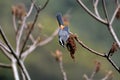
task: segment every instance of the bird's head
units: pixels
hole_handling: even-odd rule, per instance
[[[64,26],[69,26],[69,20],[67,16],[65,16],[62,18]]]

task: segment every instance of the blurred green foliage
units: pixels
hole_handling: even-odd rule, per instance
[[[25,62],[28,71],[32,79],[33,80],[62,80],[62,75],[59,68],[58,64],[55,60],[51,54],[51,52],[55,52],[56,49],[62,50],[63,54],[63,58],[64,68],[67,73],[68,79],[69,80],[82,80],[83,74],[87,74],[90,75],[94,68],[94,62],[95,60],[99,60],[102,64],[100,72],[95,76],[95,80],[99,79],[105,75],[107,71],[112,70],[114,74],[114,79],[112,80],[118,80],[120,79],[120,75],[111,65],[106,59],[102,58],[91,53],[86,50],[79,45],[77,45],[77,50],[75,56],[76,58],[74,63],[70,57],[69,52],[58,44],[58,39],[56,36],[55,39],[50,43],[42,47],[38,47],[33,53],[29,55]],[[90,16],[80,7],[76,1],[77,0],[50,0],[50,1],[46,8],[40,13],[39,18],[37,22],[37,24],[42,24],[43,26],[42,30],[41,32],[37,31],[34,30],[34,34],[38,34],[41,35],[41,33],[50,36],[52,33],[58,26],[56,19],[56,15],[59,11],[60,12],[64,14],[68,11],[70,10],[70,31],[77,34],[82,41],[87,45],[92,48],[100,52],[104,53],[108,52],[110,48],[113,41],[112,37],[107,29],[107,27],[97,21]],[[13,29],[12,21],[11,6],[18,3],[24,3],[26,6],[27,10],[29,9],[30,5],[30,0],[0,0],[0,23],[12,45],[13,46],[15,47],[15,35]],[[6,69],[0,68],[0,80],[13,80],[13,77],[12,72],[10,69]],[[119,67],[120,65],[120,52],[118,51],[113,57],[113,59]],[[114,28],[118,35],[120,34],[120,30],[119,27],[120,23],[119,20],[115,20],[114,24]],[[111,16],[114,8],[115,7],[111,7],[114,6],[113,0],[110,2],[107,0],[109,2],[107,5],[108,10]],[[8,63],[9,62],[4,55],[3,56],[1,51],[0,54],[0,62],[4,62]],[[84,0],[84,2],[91,10],[93,9],[92,5],[92,1],[88,0]],[[44,5],[44,4],[46,0],[36,0],[37,5]],[[31,17],[27,20],[32,21],[34,17],[35,9],[31,16]],[[99,6],[100,11],[99,12],[103,15],[101,3]]]

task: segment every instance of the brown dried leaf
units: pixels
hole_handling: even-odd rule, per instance
[[[101,66],[101,62],[99,61],[95,61],[95,71],[96,73],[100,71]]]
[[[72,34],[70,34],[69,38],[68,38],[66,46],[68,50],[70,53],[72,59],[75,59],[74,55],[76,50],[76,45],[74,39],[74,35]]]
[[[112,46],[109,52],[110,54],[111,57],[115,51],[116,52],[118,48],[118,44],[115,42],[113,42]]]
[[[116,17],[118,20],[120,17],[120,7],[117,12]]]
[[[61,62],[62,60],[62,52],[60,50],[56,50],[56,52],[52,55],[55,57],[56,61]]]
[[[15,15],[18,19],[22,19],[25,15],[26,17],[26,13],[25,6],[22,4],[18,4],[13,6],[12,7],[12,14]]]

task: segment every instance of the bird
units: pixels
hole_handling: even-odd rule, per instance
[[[56,16],[59,26],[58,36],[59,38],[59,44],[64,47],[66,46],[68,51],[69,51],[72,59],[74,60],[75,59],[74,55],[76,50],[76,45],[74,40],[75,36],[75,35],[72,34],[69,29],[69,21],[67,17],[66,16],[62,16],[61,12],[60,14],[59,12]]]
[[[68,39],[70,35],[69,27],[68,26],[68,22],[66,18],[62,17],[62,14],[60,13],[59,12],[56,16],[59,26],[58,36],[59,38],[59,44],[64,47],[65,46]]]

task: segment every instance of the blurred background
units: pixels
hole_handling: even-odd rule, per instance
[[[30,75],[32,80],[62,80],[62,75],[59,68],[59,65],[51,54],[51,52],[55,52],[58,48],[63,54],[63,65],[68,77],[68,80],[83,80],[83,74],[87,74],[89,77],[93,70],[95,65],[94,62],[97,60],[101,62],[101,67],[100,72],[95,75],[95,80],[98,80],[104,77],[106,73],[110,70],[112,70],[114,76],[113,80],[120,80],[120,75],[107,60],[101,57],[95,55],[91,53],[83,48],[77,43],[77,50],[75,54],[75,62],[72,60],[67,49],[64,48],[59,45],[58,41],[58,37],[56,36],[53,40],[53,41],[41,47],[38,47],[33,53],[29,55],[25,61],[25,65]],[[113,42],[113,40],[106,26],[97,21],[87,14],[76,1],[77,0],[50,0],[46,8],[41,12],[40,12],[38,20],[36,25],[42,24],[42,30],[40,31],[36,31],[34,30],[33,34],[36,35],[42,35],[42,34],[47,37],[51,35],[58,26],[56,19],[56,14],[60,12],[63,14],[66,14],[66,12],[69,12],[70,18],[70,30],[72,33],[76,33],[79,37],[80,40],[91,48],[99,52],[103,53],[107,53],[110,49]],[[0,24],[5,32],[13,47],[15,47],[15,36],[12,21],[11,7],[16,4],[21,3],[25,4],[27,12],[30,6],[30,0],[0,0]],[[11,68],[9,69],[0,68],[0,80],[12,80],[14,79]],[[107,8],[110,17],[112,15],[115,8],[114,0],[106,0],[107,4]],[[112,57],[113,61],[119,66],[120,66],[120,51],[117,51]],[[120,24],[119,20],[115,19],[113,26],[118,36],[120,35]],[[9,63],[8,59],[3,55],[1,51],[0,52],[0,62],[2,62]],[[89,10],[93,10],[92,1],[88,0],[83,0],[86,5],[91,9]],[[100,14],[102,14],[103,19],[104,17],[101,1],[100,2],[99,6],[98,4]],[[45,2],[47,0],[36,0],[37,5],[41,5],[42,6]],[[34,17],[35,9],[28,20],[28,21],[32,21]]]

